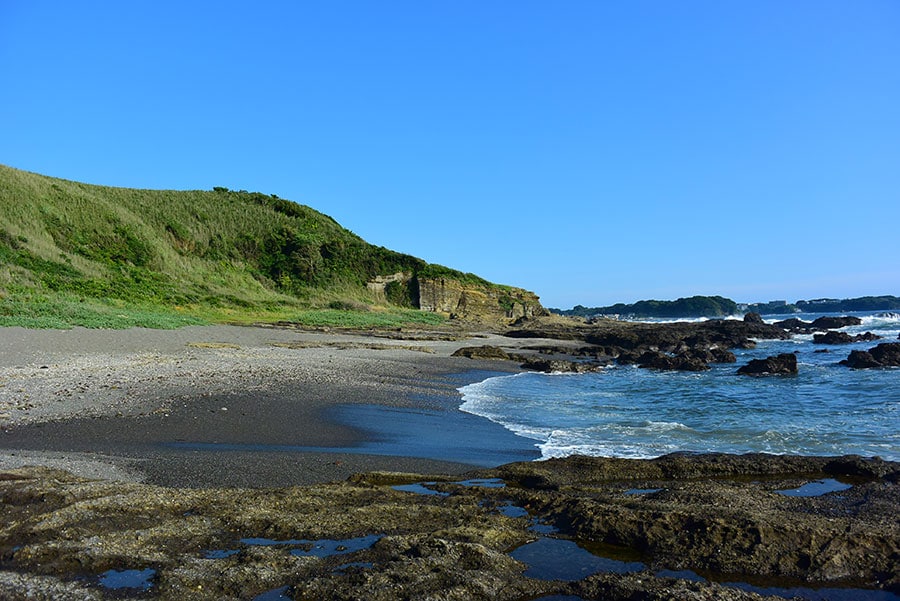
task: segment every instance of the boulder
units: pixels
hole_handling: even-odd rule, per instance
[[[663,370],[690,371],[704,371],[710,369],[705,360],[699,357],[686,353],[673,356],[657,351],[646,351],[637,361],[639,367]]]
[[[815,334],[813,337],[813,342],[817,344],[848,344],[853,342],[855,339],[845,332],[829,331],[822,334]]]
[[[811,323],[811,327],[815,329],[826,330],[838,329],[848,326],[858,325],[862,324],[862,320],[860,318],[853,316],[844,316],[840,317],[822,317],[818,318]]]
[[[846,360],[840,361],[840,364],[856,369],[872,368],[877,367],[896,367],[900,366],[900,343],[882,343],[873,348],[868,351],[852,351]]]
[[[583,373],[601,371],[603,367],[602,363],[592,362],[583,362],[563,360],[534,358],[527,360],[522,364],[522,368],[534,371],[549,373],[561,372],[570,373]]]
[[[763,319],[759,313],[753,312],[749,312],[744,315],[743,321],[746,323],[764,323]]]
[[[872,356],[884,366],[900,366],[900,343],[882,343],[873,348],[869,351]]]
[[[752,360],[746,365],[738,369],[737,373],[743,375],[794,375],[798,373],[797,360],[796,355],[789,353],[785,353],[777,356],[771,356],[765,359],[758,359]]]
[[[867,342],[881,339],[881,337],[871,332],[866,332],[855,336],[851,336],[847,333],[834,331],[829,331],[823,334],[815,334],[813,338],[813,342],[820,344],[846,344],[856,342]]]
[[[832,317],[827,316],[818,318],[812,322],[806,322],[796,318],[791,318],[774,323],[773,325],[793,333],[811,333],[815,331],[830,330],[842,328],[848,326],[859,325],[863,322],[860,318],[852,316]]]
[[[806,322],[797,318],[790,318],[788,319],[776,322],[773,325],[788,331],[796,333],[804,333],[809,331],[812,322]]]
[[[869,352],[865,351],[853,350],[849,355],[847,359],[841,361],[840,364],[856,369],[864,369],[868,368],[881,367],[881,365]]]
[[[868,342],[882,339],[882,337],[871,332],[865,332],[855,336],[854,339],[856,341],[864,341]]]

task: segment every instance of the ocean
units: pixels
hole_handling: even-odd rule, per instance
[[[867,350],[882,342],[896,342],[900,333],[900,315],[889,313],[848,313],[862,318],[863,324],[841,329],[851,335],[872,331],[884,340],[840,345],[813,344],[811,335],[796,335],[789,341],[759,340],[756,349],[734,349],[737,364],[715,364],[706,372],[664,372],[630,366],[612,366],[595,373],[577,374],[524,373],[500,376],[462,387],[462,411],[490,419],[519,436],[533,440],[543,459],[576,454],[631,458],[650,458],[673,452],[709,452],[879,456],[889,460],[900,460],[900,368],[854,370],[838,364],[853,350]],[[738,376],[735,371],[752,359],[797,352],[799,375],[767,377]],[[823,314],[794,314],[764,318],[770,323],[794,316],[809,322]]]

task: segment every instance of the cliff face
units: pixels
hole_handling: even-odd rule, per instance
[[[418,305],[421,310],[448,314],[453,318],[482,323],[507,323],[523,317],[531,317],[549,315],[548,311],[540,304],[539,297],[531,292],[517,288],[494,286],[490,287],[462,282],[449,278],[418,278]]]

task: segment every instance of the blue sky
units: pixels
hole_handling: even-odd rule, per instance
[[[320,209],[370,242],[537,292],[547,306],[597,305],[717,293],[741,301],[900,294],[900,5],[897,1],[681,1],[227,2],[0,0],[0,163],[48,175],[103,185],[171,189],[210,189],[215,186],[273,193]]]

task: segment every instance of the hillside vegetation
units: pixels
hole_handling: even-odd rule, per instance
[[[276,196],[217,187],[209,191],[162,191],[105,187],[51,178],[0,165],[0,325],[57,327],[74,324],[105,327],[136,325],[164,327],[205,321],[279,319],[354,325],[441,321],[440,315],[417,311],[412,286],[394,283],[381,296],[367,289],[366,283],[375,276],[404,272],[420,278],[434,274],[494,286],[482,279],[370,244],[318,211]],[[349,317],[347,309],[373,314],[367,318]]]

